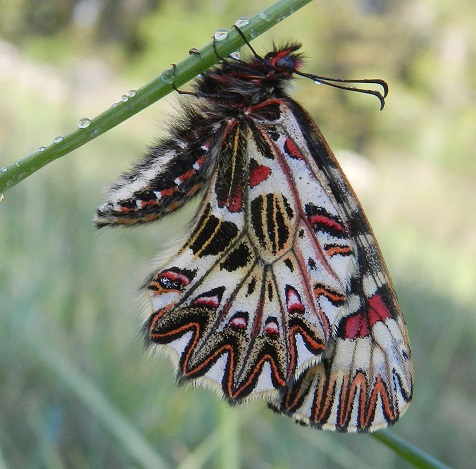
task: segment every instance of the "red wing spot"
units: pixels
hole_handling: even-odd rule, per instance
[[[241,330],[246,329],[247,325],[247,322],[245,318],[241,316],[237,316],[233,318],[232,318],[229,323],[229,326],[235,329],[237,329]]]
[[[271,174],[271,169],[266,166],[260,165],[254,160],[250,160],[250,167],[249,186],[252,188],[256,186],[268,178]]]
[[[352,315],[345,319],[344,328],[344,335],[346,339],[364,338],[370,335],[369,323],[365,314],[357,313]]]
[[[228,197],[225,204],[229,211],[233,213],[236,213],[241,211],[243,202],[242,195],[242,188],[237,186],[236,191],[236,192]]]
[[[141,209],[147,206],[153,205],[157,205],[161,204],[161,202],[155,199],[153,199],[146,201],[142,201]]]
[[[195,170],[194,169],[190,169],[190,170],[186,172],[178,177],[177,177],[175,181],[178,185],[182,183],[188,179],[192,177],[195,172]]]
[[[191,279],[185,275],[181,273],[173,271],[165,271],[160,274],[157,278],[157,282],[165,289],[170,290],[177,290],[181,291],[185,286],[189,285]]]
[[[271,320],[265,325],[264,329],[264,333],[271,336],[278,336],[279,334],[279,330],[277,322],[275,320]]]
[[[344,230],[341,224],[329,218],[319,214],[315,214],[317,215],[312,215],[309,217],[309,221],[311,224],[324,225],[337,230],[343,232]]]
[[[191,306],[203,306],[211,308],[218,308],[222,298],[223,293],[225,289],[224,287],[220,287],[204,293],[195,298],[191,304]]]
[[[380,321],[384,323],[387,318],[393,318],[389,310],[383,301],[381,295],[377,294],[369,298],[369,310],[368,317],[369,315],[368,321],[371,328],[376,322]]]
[[[194,163],[193,167],[196,171],[197,170],[202,166],[205,161],[205,156],[203,156],[200,158]]]
[[[294,159],[296,159],[303,160],[304,158],[302,154],[294,142],[289,138],[287,138],[285,142],[284,149],[287,155]]]
[[[192,306],[205,306],[209,307],[216,308],[218,307],[220,302],[218,296],[214,295],[216,296],[202,296],[197,298],[192,302]]]
[[[169,189],[165,189],[161,191],[160,192],[160,196],[163,197],[167,197],[171,196],[178,190],[177,187],[174,187]]]
[[[287,308],[290,313],[295,313],[300,314],[304,313],[305,309],[301,301],[300,297],[298,293],[293,287],[287,286],[286,291],[286,302]]]
[[[345,319],[343,324],[344,330],[344,337],[347,339],[363,338],[369,336],[371,333],[371,328],[378,322],[385,322],[387,318],[392,318],[391,313],[383,301],[381,295],[378,294],[368,299],[368,312],[356,313]]]

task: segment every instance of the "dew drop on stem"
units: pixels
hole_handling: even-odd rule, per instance
[[[214,37],[216,41],[221,41],[225,39],[228,35],[228,30],[224,29],[220,29],[215,32]]]
[[[91,121],[90,119],[85,117],[86,118],[81,118],[78,122],[78,128],[81,129],[87,128],[91,123]]]
[[[249,24],[249,18],[245,17],[239,17],[235,22],[235,26],[237,26],[239,28],[243,27]]]

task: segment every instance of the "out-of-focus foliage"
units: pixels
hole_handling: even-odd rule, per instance
[[[142,44],[139,40],[137,25],[142,18],[157,9],[160,2],[156,0],[141,0],[137,1],[119,0],[10,0],[1,2],[2,12],[0,20],[0,26],[2,33],[7,40],[20,44],[24,44],[39,37],[55,37],[70,40],[76,37],[89,38],[88,45],[93,46],[106,43],[117,43],[128,51],[134,51],[140,49]]]
[[[298,467],[406,467],[388,450],[368,437],[330,434],[302,428],[268,411],[258,402],[230,411],[208,390],[177,389],[167,359],[147,356],[143,350],[139,331],[141,305],[134,301],[138,287],[151,270],[148,263],[186,223],[183,218],[141,229],[95,232],[90,221],[96,205],[104,199],[100,189],[129,165],[168,124],[175,98],[166,99],[76,152],[48,166],[7,193],[0,212],[0,467],[159,467],[157,453],[172,467],[184,462],[200,467],[223,467],[277,468]],[[387,260],[408,323],[414,356],[416,384],[414,402],[394,431],[454,467],[471,468],[476,460],[476,261],[476,107],[476,19],[472,0],[418,0],[358,0],[315,1],[252,43],[258,52],[265,53],[273,41],[301,40],[310,73],[349,78],[379,77],[388,80],[390,91],[384,111],[379,112],[376,98],[331,89],[304,79],[296,79],[292,95],[312,113],[333,149],[352,150],[353,155],[339,153],[371,220]],[[98,114],[130,89],[138,87],[187,55],[190,48],[205,45],[217,28],[230,27],[239,16],[252,16],[259,7],[252,0],[0,0],[0,168],[73,129],[80,117]],[[260,9],[272,3],[259,1]]]

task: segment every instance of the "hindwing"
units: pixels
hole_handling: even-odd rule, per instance
[[[335,270],[346,285],[339,313],[332,324],[332,336],[325,349],[320,362],[308,368],[294,383],[290,383],[280,401],[272,404],[273,408],[293,417],[302,422],[321,428],[343,431],[372,431],[395,422],[405,410],[412,397],[412,371],[410,346],[405,324],[381,253],[366,217],[351,187],[319,130],[305,112],[293,100],[281,105],[283,123],[279,133],[286,142],[282,147],[286,153],[286,147],[298,147],[302,150],[298,152],[311,168],[314,162],[318,169],[315,178],[325,184],[341,220],[345,220],[346,229],[349,234],[349,247],[352,261],[346,265],[347,272]],[[322,216],[308,217],[318,238],[331,226],[328,221],[322,222]],[[342,246],[327,245],[329,250],[336,249],[342,257]],[[314,290],[318,301],[324,299],[318,290]],[[336,225],[331,225],[333,229],[341,229]],[[325,241],[321,240],[321,245],[326,246]]]

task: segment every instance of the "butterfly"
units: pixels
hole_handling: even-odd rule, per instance
[[[362,207],[321,132],[306,111],[286,93],[290,80],[298,74],[335,87],[377,95],[383,108],[387,87],[382,80],[337,80],[303,73],[299,44],[291,43],[276,47],[262,58],[249,46],[253,54],[248,61],[227,57],[196,80],[190,100],[181,103],[182,114],[169,131],[169,136],[149,148],[145,156],[109,188],[109,201],[98,208],[95,220],[97,226],[134,225],[162,219],[197,197],[202,201],[185,244],[145,283],[152,310],[143,327],[146,342],[170,353],[176,365],[178,381],[214,387],[231,404],[255,398],[267,401],[272,409],[313,427],[339,431],[373,431],[396,422],[412,399],[412,364],[407,330],[385,263]],[[373,83],[383,86],[384,93],[352,87],[348,83]]]

